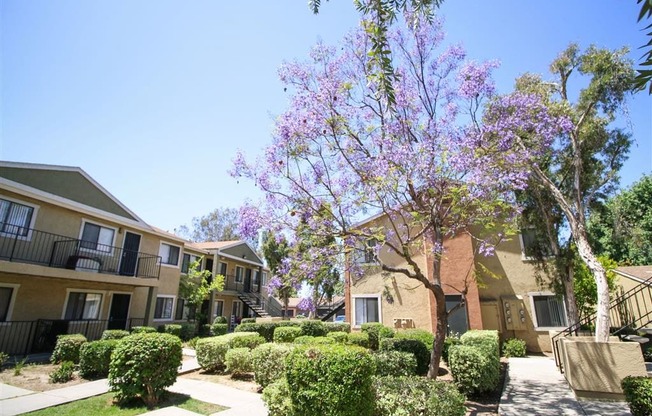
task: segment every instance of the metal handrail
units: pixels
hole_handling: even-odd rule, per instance
[[[145,278],[159,278],[161,258],[159,256],[78,239],[29,228],[21,227],[0,222],[0,259],[14,262],[44,265],[56,268],[63,268],[81,271]]]

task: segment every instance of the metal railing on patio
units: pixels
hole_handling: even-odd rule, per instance
[[[72,269],[72,270],[146,278],[158,278],[160,273],[160,256],[135,251],[125,250],[121,248],[73,238],[37,230],[0,223],[0,259],[15,262],[44,265],[50,267]]]

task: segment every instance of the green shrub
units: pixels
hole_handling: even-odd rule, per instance
[[[367,334],[369,338],[369,347],[373,350],[379,350],[381,340],[385,338],[393,338],[395,333],[393,329],[385,326],[381,323],[370,322],[362,324],[361,329],[362,332]]]
[[[460,339],[458,335],[453,334],[446,336],[444,343],[442,354],[442,360],[444,360],[447,364],[448,362],[449,350],[453,345],[457,345],[460,343]]]
[[[327,336],[322,336],[318,337],[314,337],[312,341],[312,344],[334,344],[336,343],[335,339]]]
[[[256,323],[256,318],[242,318],[240,322],[240,324]]]
[[[123,330],[106,330],[102,333],[101,340],[118,340],[130,335],[129,331]]]
[[[116,397],[120,402],[140,396],[148,407],[154,406],[165,391],[166,387],[170,386],[176,381],[178,368],[181,363],[182,355],[182,344],[179,338],[169,334],[147,333],[143,334],[132,335],[121,340],[113,351],[109,372],[109,380],[110,390],[116,393]]]
[[[457,391],[453,384],[416,376],[402,377],[393,377],[376,377],[373,384],[375,395],[375,416],[411,416],[415,415],[430,416],[463,416],[467,413],[464,405],[465,397]]]
[[[228,321],[226,317],[222,316],[216,316],[214,319],[213,323],[228,324]]]
[[[135,326],[131,328],[131,333],[134,334],[149,333],[153,333],[157,332],[157,329],[153,327],[145,326]]]
[[[75,364],[71,361],[63,361],[58,368],[52,371],[49,375],[49,383],[64,383],[72,380]]]
[[[313,342],[316,337],[312,336],[303,335],[294,339],[293,343],[296,344],[312,344]]]
[[[411,353],[400,351],[380,351],[372,353],[372,357],[374,358],[376,366],[376,376],[409,376],[416,375],[417,363],[415,356]]]
[[[240,348],[233,348],[228,350],[225,355],[225,360],[227,371],[237,376],[246,373],[253,372],[252,358],[250,349],[245,347]]]
[[[410,339],[417,340],[423,343],[427,350],[429,351],[433,350],[434,336],[431,332],[421,329],[406,329],[402,330],[396,331],[395,336],[396,339]]]
[[[645,377],[641,377],[627,376],[622,380],[621,385],[628,405],[633,416],[647,416],[652,415],[652,379]]]
[[[252,349],[264,342],[264,339],[255,333],[242,332],[244,333],[232,333],[220,336],[204,338],[199,339],[196,344],[196,356],[199,364],[205,371],[215,371],[223,369],[226,363],[225,358],[227,351],[231,348],[246,347]],[[239,339],[244,337],[244,341]]]
[[[57,336],[57,341],[51,356],[51,362],[55,364],[65,361],[71,361],[74,363],[79,363],[79,354],[81,346],[88,341],[85,336],[81,334],[73,334],[71,335],[61,335]]]
[[[108,376],[111,359],[111,355],[120,340],[114,339],[109,340],[100,340],[86,343],[81,346],[80,353],[80,361],[79,365],[80,369],[80,375],[84,378],[102,378]]]
[[[302,335],[318,337],[322,336],[326,336],[328,332],[326,325],[322,321],[318,320],[305,320],[301,322],[300,327],[302,331]]]
[[[266,342],[265,338],[261,336],[256,333],[242,333],[241,336],[232,337],[229,344],[230,348],[244,348],[253,349],[262,344]]]
[[[2,368],[8,360],[9,359],[9,355],[7,353],[1,352],[0,353],[0,370],[1,372]]]
[[[347,335],[347,343],[350,344],[359,346],[365,348],[370,348],[370,339],[368,333],[352,332]]]
[[[210,327],[210,335],[213,336],[225,335],[228,331],[228,324],[224,323],[213,323]]]
[[[326,328],[329,333],[334,332],[341,332],[350,333],[351,331],[351,327],[350,323],[346,322],[324,322],[324,324]]]
[[[287,356],[286,363],[286,375],[293,407],[297,415],[310,416],[332,415],[345,416],[371,416],[374,411],[374,393],[372,387],[372,376],[375,371],[374,362],[367,350],[359,347],[335,344],[331,345],[310,345],[298,347]]]
[[[430,350],[427,349],[423,342],[413,339],[398,339],[386,338],[381,340],[380,349],[384,351],[399,351],[411,353],[414,355],[417,363],[417,375],[425,375],[428,371],[430,360]]]
[[[255,381],[264,388],[283,377],[285,370],[285,359],[289,353],[293,350],[292,344],[283,344],[267,343],[259,346],[254,349],[251,356]]]
[[[450,348],[448,365],[454,380],[460,391],[466,394],[474,395],[494,390],[499,382],[500,372],[500,366],[499,359],[496,358],[489,349],[476,345],[468,345],[460,344]]]
[[[286,321],[280,321],[276,322],[254,323],[249,323],[241,324],[236,327],[234,331],[237,332],[256,332],[265,338],[267,342],[272,342],[274,338],[274,333],[277,328],[281,327],[285,327],[292,326],[290,327],[298,326],[298,323],[294,322]]]
[[[277,327],[274,332],[273,337],[273,341],[279,343],[290,343],[294,341],[298,337],[301,335],[301,328],[297,327],[288,326],[286,327]]]
[[[327,336],[330,338],[332,338],[335,342],[344,344],[347,343],[349,333],[337,331],[335,332],[329,332]]]
[[[461,345],[472,346],[477,346],[486,350],[488,354],[494,355],[498,361],[500,357],[500,343],[498,331],[494,330],[471,330],[464,333],[460,338]]]
[[[527,353],[526,347],[526,343],[524,340],[516,338],[512,338],[507,340],[506,340],[503,346],[503,355],[506,357],[525,357]]]
[[[185,324],[181,324],[180,335],[179,334],[180,338],[184,341],[187,341],[191,339],[197,335],[197,324],[193,323],[183,323]]]
[[[164,324],[162,332],[164,333],[176,336],[180,338],[181,338],[182,329],[182,325],[178,324]]]
[[[202,324],[200,327],[199,332],[197,335],[200,337],[206,337],[211,335],[210,330],[211,332],[211,324]]]
[[[265,403],[268,409],[268,416],[296,416],[293,407],[290,395],[289,387],[286,379],[283,377],[273,383],[268,385],[263,391],[262,395],[262,399]]]

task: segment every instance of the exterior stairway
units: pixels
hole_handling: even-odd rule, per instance
[[[652,322],[652,277],[626,292],[622,290],[612,297],[609,310],[611,326],[610,335],[617,336],[622,340],[642,343],[647,343],[649,339],[643,335],[652,334],[652,329],[647,328]],[[560,359],[559,340],[565,337],[583,335],[594,335],[594,330],[597,313],[593,313],[581,319],[552,337],[552,343],[555,359],[560,371],[564,371]]]
[[[255,313],[257,317],[268,317],[271,315],[261,306],[261,300],[257,297],[255,293],[239,293],[238,298],[245,304]]]

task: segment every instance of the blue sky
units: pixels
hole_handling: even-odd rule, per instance
[[[221,206],[237,207],[247,198],[257,199],[257,191],[250,183],[238,183],[225,173],[237,148],[256,155],[269,142],[274,117],[284,110],[288,98],[275,73],[284,60],[303,59],[317,39],[333,45],[357,24],[359,17],[351,0],[324,1],[320,15],[312,15],[305,1],[237,1],[97,0],[1,0],[0,5],[0,160],[80,166],[146,221],[167,231]],[[470,59],[498,59],[502,66],[494,73],[500,93],[512,90],[514,79],[525,71],[546,74],[549,62],[571,42],[613,48],[629,45],[634,62],[642,55],[638,47],[647,41],[636,22],[638,10],[635,0],[571,1],[552,0],[544,2],[447,0],[439,13],[446,20],[447,42],[464,44]],[[622,185],[628,185],[652,170],[652,97],[640,93],[629,101],[628,114],[618,122],[630,128],[636,142],[622,175]]]

